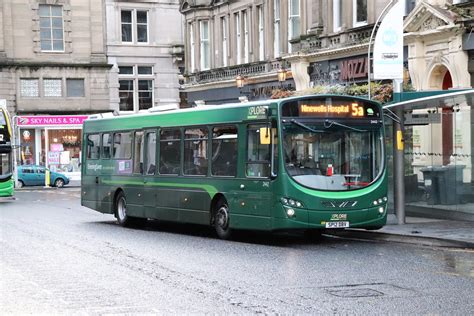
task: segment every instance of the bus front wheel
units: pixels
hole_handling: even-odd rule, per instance
[[[214,212],[214,227],[219,238],[224,239],[228,239],[232,236],[232,231],[229,224],[230,222],[230,217],[229,210],[227,202],[223,199],[220,199],[216,205]]]

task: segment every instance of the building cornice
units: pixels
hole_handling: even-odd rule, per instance
[[[368,49],[368,43],[363,43],[365,44],[354,45],[338,48],[326,50],[321,50],[316,52],[306,53],[300,52],[286,56],[282,56],[282,59],[287,61],[292,62],[303,60],[323,59],[326,57],[332,57],[337,56],[341,58],[354,55],[354,52],[367,53]]]
[[[40,62],[34,61],[36,62],[14,61],[0,61],[0,67],[30,67],[34,68],[51,67],[66,67],[89,68],[112,68],[113,66],[112,64],[104,63],[77,63],[55,62]]]

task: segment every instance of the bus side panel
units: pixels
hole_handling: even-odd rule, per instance
[[[157,187],[156,198],[156,215],[152,218],[168,221],[178,221],[179,215],[178,209],[180,204],[178,202],[180,197],[176,188]]]
[[[200,189],[194,190],[188,189],[184,189],[180,192],[181,197],[180,204],[179,221],[183,222],[200,224],[204,224],[206,225],[210,223],[209,208],[211,202],[209,194],[204,190]]]
[[[133,183],[127,183],[124,188],[124,192],[127,200],[127,211],[128,215],[135,217],[145,217],[143,202],[143,193],[144,187],[143,180],[139,177],[134,177],[132,182],[126,178],[121,179],[125,184],[128,180]]]
[[[271,230],[272,226],[272,218],[269,217],[253,216],[254,215],[236,214],[235,213],[231,215],[231,219],[230,224],[232,228],[240,229],[259,230],[267,231]]]
[[[114,209],[114,202],[113,200],[116,189],[110,185],[102,183],[101,183],[98,188],[99,194],[98,192],[99,208],[100,212],[109,214],[113,214],[115,210]]]
[[[82,188],[81,201],[81,205],[90,208],[94,210],[100,211],[100,208],[98,207],[97,198],[97,190],[95,180],[96,182],[96,176],[85,175],[83,172],[81,182],[82,180],[81,190]]]

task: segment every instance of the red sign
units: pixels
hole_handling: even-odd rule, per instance
[[[17,117],[17,126],[54,126],[75,125],[82,125],[84,121],[89,117],[87,116],[77,116],[74,115],[70,116],[21,116]]]

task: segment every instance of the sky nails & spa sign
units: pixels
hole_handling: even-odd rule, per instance
[[[72,115],[66,116],[63,115],[59,116],[17,116],[17,126],[63,126],[78,125],[82,125],[84,121],[89,117],[87,116]]]

